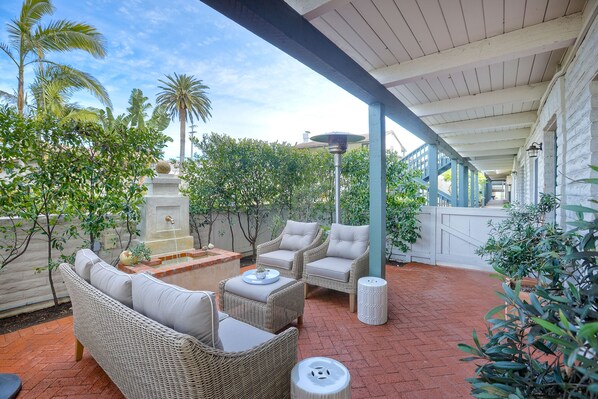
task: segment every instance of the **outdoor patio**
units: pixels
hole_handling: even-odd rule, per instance
[[[327,356],[343,362],[352,374],[352,398],[404,398],[414,399],[469,398],[470,385],[464,379],[472,375],[475,365],[458,361],[466,355],[456,348],[459,342],[471,342],[471,332],[475,327],[481,337],[485,330],[483,317],[490,308],[501,303],[494,293],[501,285],[484,272],[411,263],[403,267],[386,266],[386,278],[389,284],[388,324],[380,326],[369,326],[358,321],[356,313],[349,313],[348,295],[328,290],[314,289],[306,303],[304,323],[300,328],[299,345],[299,360],[310,356]],[[74,340],[71,316],[0,336],[0,372],[11,372],[19,374],[24,382],[19,398],[121,398],[120,392],[86,351],[81,362],[74,361]]]

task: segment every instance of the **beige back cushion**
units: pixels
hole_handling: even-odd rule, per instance
[[[365,253],[369,245],[369,225],[361,226],[350,226],[333,223],[331,226],[330,235],[330,241],[326,256],[344,258],[353,260]]]
[[[116,300],[133,309],[132,288],[132,276],[119,270],[103,261],[100,261],[92,266],[90,276],[90,283],[99,290]]]
[[[222,349],[222,344],[218,336],[219,317],[216,305],[216,298],[214,292],[204,291],[190,291],[177,286],[165,283],[147,274],[138,274],[133,277],[132,289],[134,310],[176,331],[196,337],[200,341],[209,346]]]
[[[88,282],[90,282],[90,274],[92,266],[96,263],[100,262],[101,260],[94,252],[89,249],[81,249],[76,253],[75,260],[75,270],[78,275],[82,278]]]
[[[286,225],[282,233],[282,240],[279,249],[293,251],[297,251],[306,247],[313,242],[317,234],[319,228],[317,223],[305,223],[288,220]]]

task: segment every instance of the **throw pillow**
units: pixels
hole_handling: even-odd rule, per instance
[[[333,223],[331,226],[330,235],[330,241],[327,253],[327,257],[339,257],[353,260],[364,254],[369,245],[369,226],[350,226]]]
[[[216,298],[214,292],[204,291],[191,291],[159,280],[147,274],[138,274],[133,277],[133,308],[140,313],[176,331],[193,336],[205,344],[222,350],[222,344],[218,336],[219,320],[219,314],[216,307]]]
[[[101,260],[94,252],[89,249],[81,249],[76,253],[75,262],[75,270],[78,275],[82,278],[88,282],[90,282],[90,274],[92,266],[96,263],[100,262]]]
[[[306,247],[311,243],[312,243],[316,236],[318,231],[318,223],[305,223],[288,220],[282,234],[283,236],[279,249],[283,250],[296,251]]]
[[[99,290],[116,300],[131,308],[133,307],[132,290],[132,276],[119,270],[103,261],[101,261],[92,266],[90,274],[90,283]]]

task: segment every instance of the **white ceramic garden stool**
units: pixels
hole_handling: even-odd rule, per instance
[[[347,368],[341,363],[333,359],[322,357],[311,357],[303,360],[296,364],[292,370],[291,375],[291,399],[347,399],[351,398],[350,381],[350,374]]]
[[[387,281],[381,278],[380,277],[363,277],[358,280],[358,319],[366,324],[375,325],[380,325],[387,322],[388,299],[387,294]]]

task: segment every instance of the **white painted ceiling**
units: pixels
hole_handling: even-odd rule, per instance
[[[285,0],[299,13],[388,89],[456,150],[476,167],[495,178],[503,177],[510,173],[515,155],[526,142],[536,118],[541,99],[567,51],[580,34],[585,0],[304,0]]]

